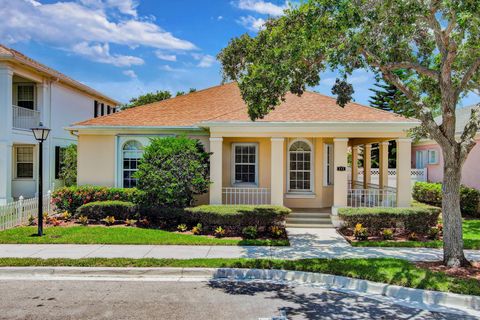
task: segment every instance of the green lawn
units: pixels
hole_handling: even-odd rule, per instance
[[[412,263],[404,260],[387,258],[369,259],[314,259],[292,260],[246,259],[194,259],[188,260],[166,259],[139,259],[117,258],[113,259],[103,258],[63,259],[14,258],[0,258],[0,267],[13,266],[70,266],[95,267],[224,267],[292,270],[314,272],[339,275],[414,288],[474,295],[480,295],[480,281],[471,279],[467,280],[449,276],[442,272],[434,272],[417,267]]]
[[[39,237],[35,236],[37,230],[35,226],[19,227],[0,232],[0,244],[144,244],[167,245],[278,245],[280,246],[289,245],[288,240],[253,240],[219,239],[205,236],[176,233],[155,229],[149,229],[130,227],[79,226],[65,227],[48,227],[44,229],[44,237]]]
[[[406,241],[402,242],[390,241],[360,241],[358,242],[351,242],[352,246],[361,247],[417,247],[440,248],[444,245],[442,241],[430,241],[426,242],[414,241]],[[463,231],[464,245],[465,249],[480,249],[480,220],[463,220]]]

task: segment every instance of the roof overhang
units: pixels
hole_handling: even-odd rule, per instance
[[[40,63],[35,63],[27,59],[20,58],[13,54],[0,54],[0,61],[5,61],[10,63],[13,65],[19,65],[31,70],[35,71],[35,72],[48,77],[63,84],[80,91],[88,94],[101,100],[107,101],[118,106],[122,104],[122,103],[114,99],[109,97],[98,91],[82,83],[68,77],[64,75],[63,77],[60,76],[48,67],[42,67]]]
[[[369,132],[373,133],[394,132],[399,132],[411,129],[420,125],[420,121],[390,122],[348,122],[344,121],[332,122],[333,121],[325,122],[266,122],[262,121],[252,122],[233,122],[204,122],[200,124],[201,127],[208,128],[211,130],[226,132],[231,131],[236,131],[240,129],[244,131],[258,130],[261,128],[264,130],[274,131],[295,132],[303,132],[307,131],[312,132]]]
[[[91,126],[81,126],[83,125],[74,126],[76,125],[64,128],[66,130],[73,132],[80,132],[83,134],[106,134],[143,133],[141,132],[149,133],[161,131],[162,132],[195,132],[200,133],[206,130],[197,126]]]

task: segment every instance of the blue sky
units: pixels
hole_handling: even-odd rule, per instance
[[[246,32],[254,34],[267,17],[280,15],[287,2],[279,0],[183,0],[172,1],[162,0],[85,0],[70,1],[24,0],[0,0],[0,42],[18,50],[27,55],[123,102],[140,94],[157,90],[185,91],[191,88],[203,89],[221,83],[220,65],[215,59],[216,54],[227,45],[229,40]],[[366,105],[374,82],[372,75],[363,71],[356,71],[350,79],[355,89],[354,99]],[[321,75],[322,81],[315,90],[329,95],[337,74],[333,71]],[[478,96],[471,96],[462,102],[467,105],[479,101]]]

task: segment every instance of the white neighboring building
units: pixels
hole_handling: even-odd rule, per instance
[[[38,188],[37,184],[38,168],[38,145],[32,134],[30,128],[38,125],[40,121],[47,127],[51,128],[50,134],[44,145],[44,191],[48,190],[55,186],[61,186],[63,182],[58,179],[59,163],[61,155],[61,148],[77,141],[76,137],[63,129],[72,123],[115,112],[119,102],[44,65],[29,58],[17,51],[0,45],[0,204],[4,204],[14,200],[22,195],[26,198],[35,196]]]

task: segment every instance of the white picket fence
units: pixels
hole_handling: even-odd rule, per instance
[[[38,214],[38,198],[36,197],[27,199],[23,199],[21,196],[18,201],[12,202],[5,205],[0,205],[0,231],[12,228],[19,225],[27,223],[29,217],[32,216],[36,218]],[[47,212],[49,214],[53,214],[53,207],[51,203],[51,192],[49,191],[45,196],[44,194],[43,203],[43,213]]]

